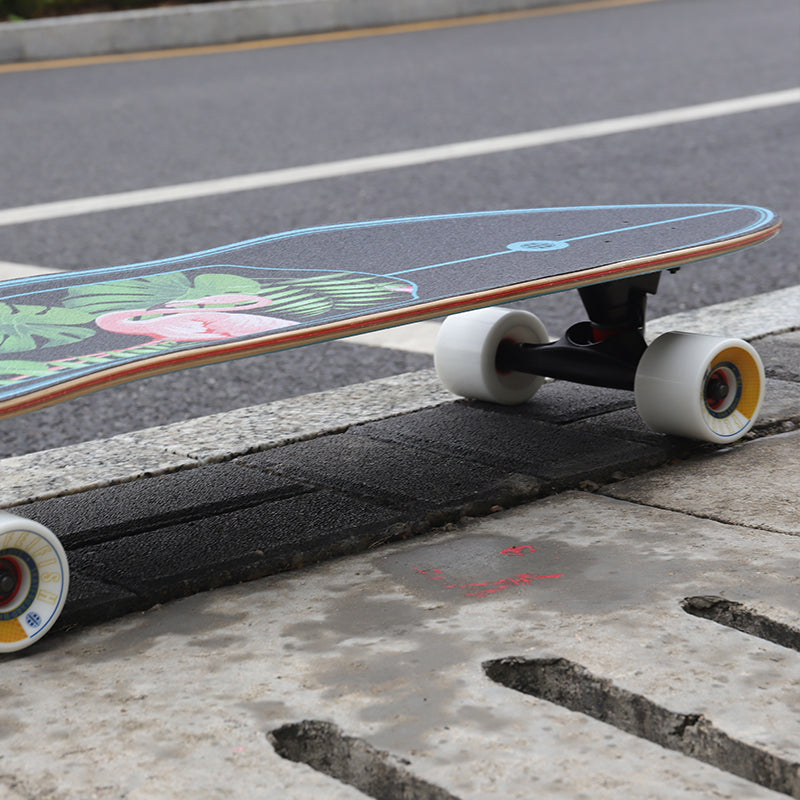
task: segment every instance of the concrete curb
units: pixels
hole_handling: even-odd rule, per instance
[[[226,44],[247,41],[414,23],[492,13],[522,11],[541,7],[565,5],[577,0],[395,0],[391,2],[375,2],[371,0],[232,0],[228,2],[193,4],[175,7],[80,15],[58,18],[6,23],[0,23],[0,63],[86,57],[143,51]]]

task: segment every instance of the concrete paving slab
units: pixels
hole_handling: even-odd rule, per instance
[[[800,381],[777,380],[768,378],[766,382],[766,394],[755,426],[756,432],[778,427],[786,431],[794,430],[800,422]]]
[[[194,464],[191,458],[164,451],[159,447],[122,434],[107,440],[84,443],[0,460],[0,507],[7,507],[93,488],[112,485],[148,476],[176,470]]]
[[[756,345],[764,362],[766,374],[770,375],[785,381],[800,381],[800,331],[793,331],[782,334],[766,337],[758,341]]]
[[[0,715],[0,797],[287,797],[360,798],[388,780],[417,800],[506,796],[675,798],[800,796],[800,671],[796,587],[800,558],[796,490],[799,433],[768,437],[721,450],[657,436],[644,430],[626,393],[554,383],[517,410],[453,401],[428,371],[32,456],[4,460],[0,473],[9,506],[44,497],[25,506],[63,531],[60,519],[81,521],[67,538],[75,590],[63,618],[68,627],[128,613],[114,623],[54,632],[34,649],[1,659],[8,702]],[[774,373],[759,430],[764,433],[797,420],[797,383],[785,369]],[[601,493],[569,492],[475,521],[462,514],[490,511],[492,499],[527,500],[592,474],[607,483]],[[796,351],[792,334],[766,342],[789,368]],[[445,517],[457,523],[401,545],[384,543],[425,531]],[[362,553],[279,576],[274,572],[357,551]],[[626,481],[622,475],[671,458],[671,465]],[[192,592],[201,594],[142,612],[154,603]],[[205,591],[241,579],[249,584]],[[436,514],[454,502],[454,514]]]
[[[659,469],[638,477],[609,486],[603,491],[611,496],[738,525],[800,536],[800,495],[797,488],[800,475],[800,431],[741,444]]]
[[[554,488],[607,476],[619,465],[640,469],[663,461],[663,451],[657,447],[585,431],[576,433],[565,426],[550,425],[527,417],[523,411],[463,402],[417,412],[393,419],[362,425],[352,430],[354,434],[398,444],[404,444],[509,471],[536,476]]]
[[[584,385],[562,381],[549,381],[527,402],[518,406],[502,407],[487,403],[473,403],[475,407],[507,415],[521,416],[531,420],[559,424],[576,422],[623,409],[633,408],[635,404],[633,393],[629,391]]]
[[[103,542],[132,536],[143,531],[167,528],[174,524],[213,516],[230,511],[295,497],[311,491],[311,487],[229,462],[133,481],[122,485],[83,491],[74,495],[38,501],[15,509],[15,513],[35,519],[52,530],[59,531],[62,542],[68,549],[91,546]]]
[[[513,474],[481,464],[397,444],[373,440],[367,437],[343,433],[272,450],[242,459],[243,463],[325,486],[395,508],[436,510],[461,509],[470,504],[473,515],[480,504],[486,512],[494,503],[513,504],[532,499],[539,493],[541,484],[535,477]]]
[[[717,336],[730,336],[745,339],[749,341],[794,329],[798,324],[798,309],[800,305],[800,285],[717,304],[704,308],[681,312],[653,320],[647,324],[647,336],[649,340],[667,331],[685,331]],[[761,343],[754,343],[758,350]]]
[[[579,665],[602,681],[608,697],[638,695],[655,706],[702,718],[727,737],[725,746],[738,752],[767,754],[793,781],[800,761],[800,655],[791,649],[686,613],[680,603],[687,596],[725,595],[769,617],[796,620],[800,538],[725,524],[596,494],[572,492],[478,520],[469,520],[437,535],[237,587],[221,589],[82,631],[52,635],[36,648],[3,660],[4,687],[14,698],[1,715],[5,742],[0,781],[24,796],[145,798],[200,797],[358,797],[363,795],[308,766],[279,757],[267,734],[290,725],[283,738],[301,738],[303,719],[322,722],[305,747],[341,755],[345,735],[362,744],[361,772],[390,763],[402,780],[415,779],[446,793],[411,797],[529,798],[532,791],[563,798],[771,797],[775,792],[732,774],[729,761],[720,767],[663,747],[575,710],[502,686],[489,678],[483,663],[511,656]],[[334,745],[323,741],[331,722],[341,733]]]
[[[452,401],[453,396],[442,387],[433,370],[424,370],[358,384],[339,389],[309,394],[275,402],[150,429],[130,435],[132,440],[154,448],[187,456],[199,463],[208,463],[344,430],[352,425],[367,421],[381,419]]]
[[[127,589],[142,599],[138,608],[237,581],[249,580],[360,549],[357,545],[360,540],[372,541],[378,531],[382,531],[385,539],[391,538],[391,527],[403,521],[396,511],[379,507],[358,499],[321,491],[293,498],[291,504],[276,502],[266,503],[153,529],[138,535],[134,549],[124,538],[69,550],[70,566]]]

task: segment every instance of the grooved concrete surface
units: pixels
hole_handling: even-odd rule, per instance
[[[720,595],[796,629],[800,539],[782,532],[797,516],[787,504],[772,528],[754,529],[748,509],[726,522],[697,515],[702,509],[669,511],[642,501],[641,480],[661,487],[660,502],[680,505],[680,489],[715,459],[726,479],[705,485],[709,504],[749,487],[748,458],[757,463],[769,452],[779,466],[772,478],[772,494],[792,497],[800,463],[797,432],[748,443],[725,453],[701,454],[657,472],[617,483],[600,494],[571,491],[479,519],[465,519],[427,536],[271,578],[194,597],[107,624],[56,637],[3,664],[4,685],[15,701],[3,710],[3,780],[11,797],[182,797],[309,797],[353,798],[365,795],[303,764],[278,757],[267,735],[283,725],[309,720],[328,721],[382,753],[401,768],[396,787],[399,794],[405,775],[461,798],[528,797],[536,790],[550,797],[770,797],[775,793],[705,761],[675,752],[581,713],[495,684],[483,673],[482,662],[508,656],[569,659],[610,683],[676,712],[701,715],[737,744],[768,753],[798,776],[800,654],[791,649],[683,612],[680,603],[687,596]]]
[[[139,432],[130,440],[147,465],[79,489],[65,477],[50,478],[49,497],[13,508],[61,532],[74,572],[73,586],[60,628],[30,650],[3,659],[4,691],[13,698],[0,715],[6,745],[0,763],[0,797],[233,798],[379,797],[378,786],[412,798],[559,797],[768,797],[800,786],[800,666],[797,585],[800,563],[797,480],[800,470],[800,353],[795,332],[757,341],[769,373],[769,392],[756,439],[721,449],[658,436],[643,429],[626,393],[550,383],[527,406],[505,409],[447,399],[427,372],[352,387],[353,406],[343,389],[294,401],[294,415],[281,403],[206,419],[207,438],[194,442],[181,425]],[[591,697],[566,681],[563,704],[508,688],[490,679],[483,664],[508,657],[587,672],[601,689]],[[738,624],[686,613],[686,597],[692,608],[733,604]],[[9,459],[35,482],[52,457]],[[219,457],[220,441],[232,445],[227,460]],[[697,734],[709,729],[716,734],[711,746]],[[662,718],[682,720],[664,733]],[[676,750],[656,744],[662,734]]]

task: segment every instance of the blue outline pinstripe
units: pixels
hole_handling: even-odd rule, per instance
[[[265,267],[250,266],[237,264],[210,264],[190,267],[185,270],[177,270],[186,274],[192,271],[222,269],[270,271],[275,272],[299,272],[359,275],[377,278],[386,278],[395,276],[343,269],[329,269]],[[149,264],[156,265],[163,262],[143,262],[142,264],[65,273],[37,276],[28,279],[24,278],[3,282],[7,285],[12,285],[20,281],[29,282],[69,276],[94,275],[120,270],[132,270]],[[26,297],[58,290],[53,288],[47,288],[36,291],[31,291],[8,295],[0,295],[0,302],[12,300],[17,297]],[[413,298],[418,297],[418,285],[413,281],[406,279],[402,279],[413,288]],[[176,270],[167,270],[162,272],[148,273],[145,277],[157,277],[170,274]],[[75,285],[86,286],[98,285],[108,282],[100,280]],[[123,276],[114,279],[110,282],[130,280]]]
[[[711,216],[742,210],[758,210],[760,216],[754,223],[737,231],[734,235],[741,235],[757,228],[775,218],[773,212],[759,207],[731,205],[700,213],[601,231],[560,240],[566,243],[617,233],[625,232]],[[514,212],[488,212],[480,215],[485,216],[500,213],[531,213],[561,211],[576,211],[587,210],[591,208],[604,209],[692,207],[693,203],[675,205],[573,207],[558,209],[525,210]],[[387,274],[394,277],[410,273],[505,255],[516,251],[509,249],[502,251],[400,271]],[[696,242],[685,247],[698,246],[726,238],[730,235],[723,235]],[[642,258],[660,251],[654,251],[649,253],[641,253]],[[709,204],[695,204],[699,207],[707,208]],[[555,250],[546,250],[548,254]]]

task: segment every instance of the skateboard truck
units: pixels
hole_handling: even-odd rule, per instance
[[[441,327],[435,350],[435,367],[445,387],[461,397],[508,405],[529,401],[547,378],[633,391],[638,412],[648,427],[658,432],[720,444],[735,442],[749,431],[757,418],[763,398],[765,378],[762,362],[753,347],[743,340],[681,332],[664,333],[648,346],[643,335],[647,294],[656,293],[660,272],[583,286],[579,290],[590,320],[574,324],[561,339],[552,343],[542,322],[527,311],[484,308],[449,317]]]
[[[636,369],[647,347],[643,334],[647,295],[656,293],[661,273],[655,273],[581,288],[579,292],[590,321],[579,322],[570,327],[562,338],[554,342],[531,343],[502,340],[497,351],[496,367],[499,373],[517,372],[597,386],[628,390],[634,390]]]

